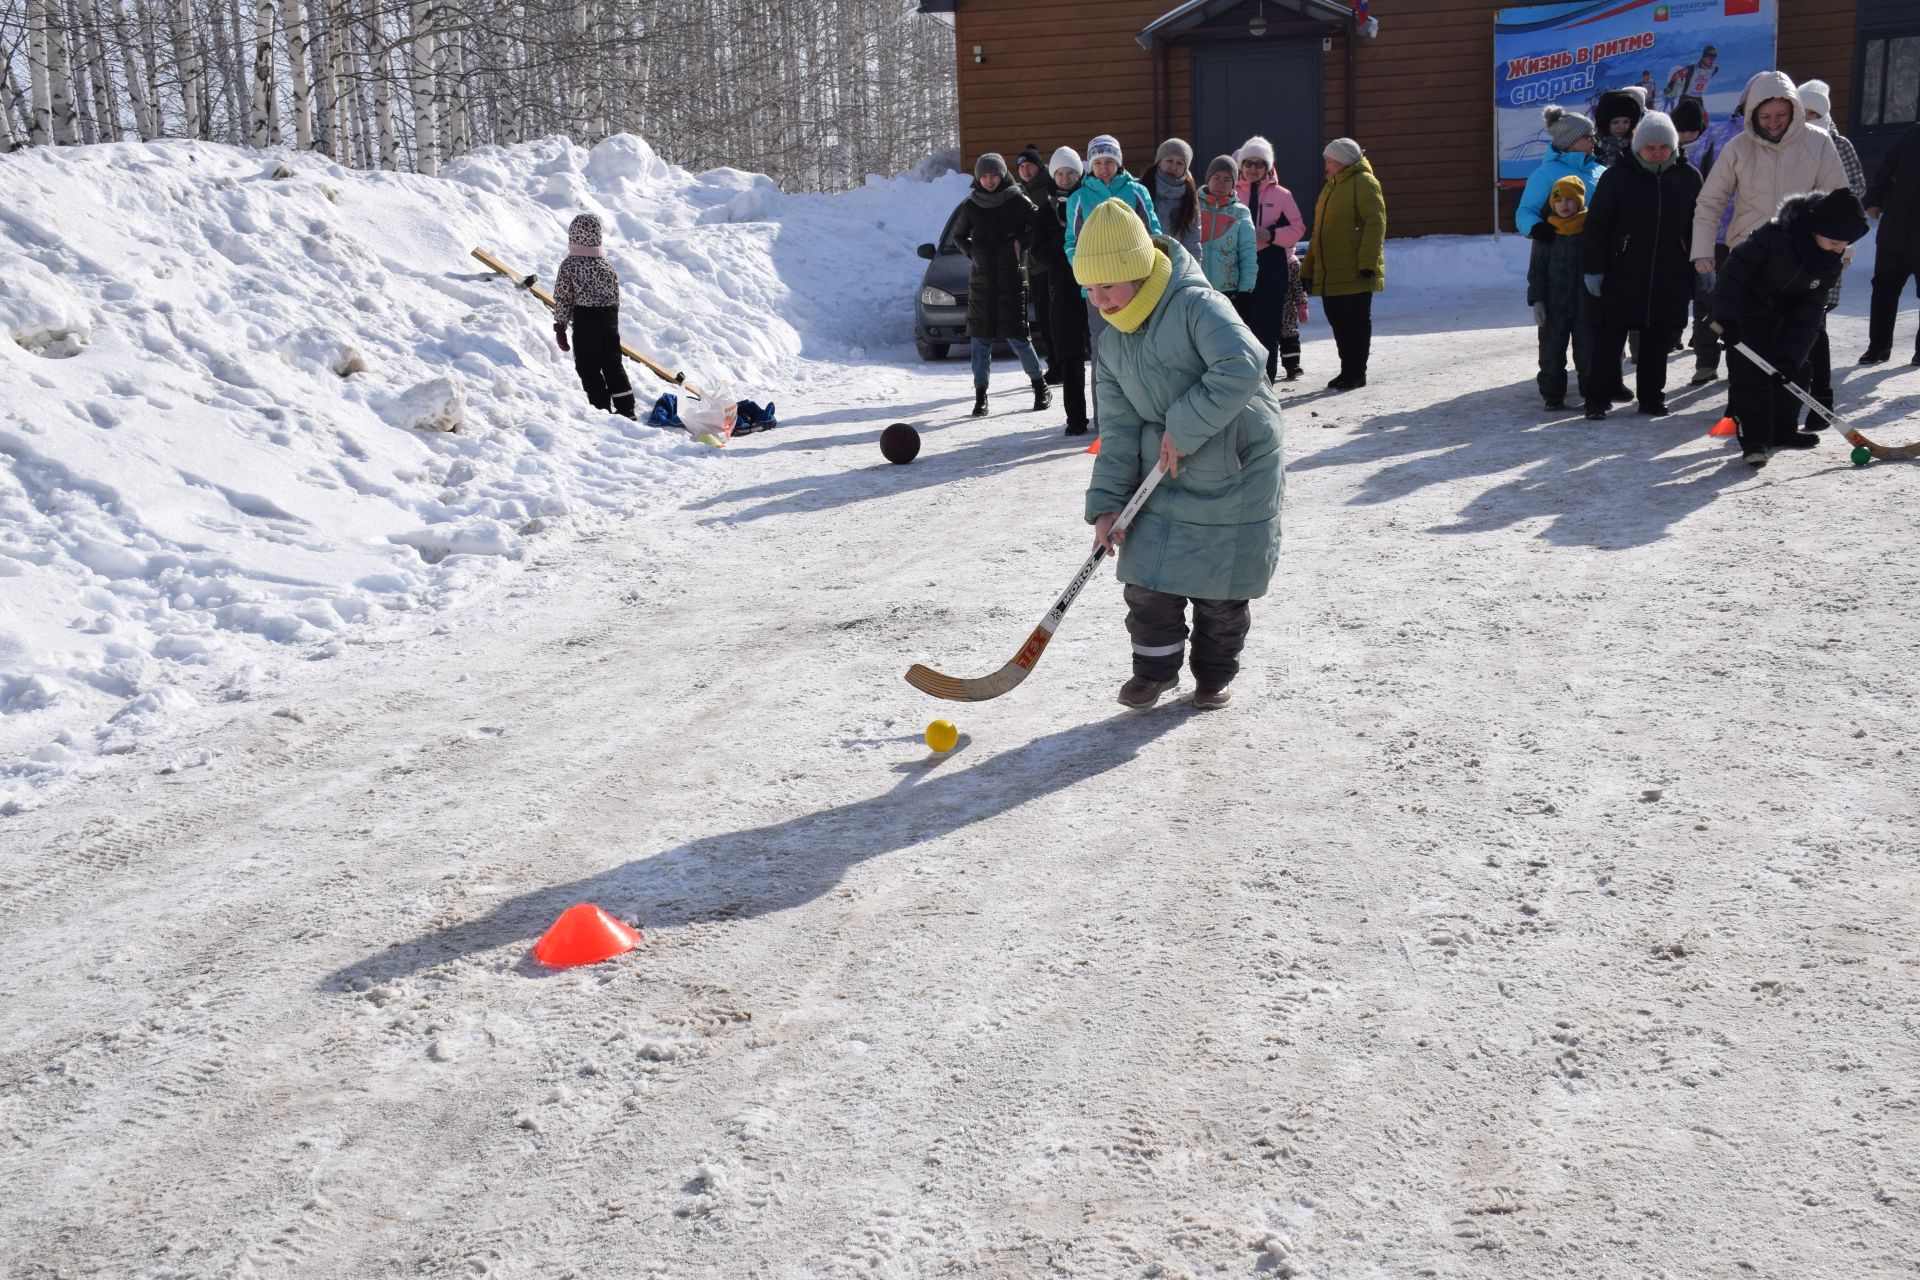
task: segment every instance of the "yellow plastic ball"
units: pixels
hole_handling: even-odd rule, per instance
[[[942,753],[952,750],[958,741],[958,729],[952,722],[942,719],[931,722],[927,727],[924,736],[926,744],[931,750]]]

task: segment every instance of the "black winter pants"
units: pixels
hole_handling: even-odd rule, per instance
[[[1129,584],[1123,590],[1128,609],[1126,626],[1132,641],[1134,674],[1154,681],[1177,677],[1189,634],[1185,613],[1189,598]],[[1249,600],[1216,600],[1192,598],[1193,611],[1191,668],[1199,682],[1215,685],[1229,684],[1239,669],[1238,659],[1250,628],[1251,613]]]
[[[1690,344],[1695,357],[1696,367],[1717,370],[1719,366],[1721,343],[1718,336],[1709,325],[1712,319],[1712,291],[1704,286],[1705,277],[1696,272],[1694,282],[1693,317]],[[1716,269],[1723,267],[1730,253],[1729,246],[1717,243],[1714,252]]]
[[[1810,352],[1807,365],[1808,379],[1803,385],[1815,400],[1830,410],[1834,407],[1835,401],[1832,381],[1830,344],[1823,317],[1823,326]],[[1828,420],[1797,402],[1793,418],[1798,421],[1801,410],[1805,411],[1807,426],[1816,430],[1828,425]]]
[[[1636,365],[1636,398],[1642,407],[1664,404],[1668,357],[1678,331],[1656,329],[1609,315],[1603,306],[1597,306],[1600,316],[1594,326],[1594,346],[1590,361],[1589,384],[1591,392],[1603,405],[1615,389],[1624,386],[1622,371],[1624,351],[1630,327],[1639,332],[1642,357]]]
[[[1734,348],[1728,351],[1729,400],[1743,452],[1777,447],[1783,439],[1796,433],[1800,401],[1789,391],[1775,384],[1769,375]],[[1807,368],[1786,368],[1777,352],[1755,345],[1756,352],[1803,387],[1807,384]]]
[[[1333,333],[1339,357],[1341,375],[1365,376],[1370,354],[1371,330],[1371,307],[1374,294],[1370,291],[1355,294],[1322,297],[1322,311]]]
[[[1536,384],[1543,398],[1563,399],[1568,389],[1566,363],[1569,344],[1577,376],[1577,387],[1583,399],[1590,394],[1590,361],[1591,339],[1589,331],[1588,308],[1578,298],[1571,309],[1557,309],[1549,302],[1545,322],[1539,326],[1539,362]]]
[[[622,361],[618,322],[618,308],[613,306],[576,306],[572,318],[572,345],[575,367],[590,402],[595,408],[632,418],[636,416],[633,390]]]
[[[1030,294],[1034,309],[1035,321],[1031,331],[1031,338],[1037,352],[1044,358],[1047,370],[1051,371],[1055,364],[1055,345],[1053,341],[1051,327],[1051,294],[1046,273],[1031,277]]]
[[[1920,258],[1881,245],[1877,247],[1876,265],[1872,279],[1868,346],[1870,350],[1891,352],[1897,315],[1902,293],[1909,278],[1920,277]],[[1920,356],[1920,334],[1916,334],[1915,353]]]

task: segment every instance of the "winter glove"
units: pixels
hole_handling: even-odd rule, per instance
[[[554,329],[557,343],[561,352],[569,352],[570,348],[566,326],[562,324],[555,324]]]
[[[1546,308],[1543,302],[1537,302],[1532,305],[1532,312],[1537,327],[1543,327],[1547,320]]]
[[[1717,272],[1711,271],[1697,275],[1699,289],[1711,295],[1717,282]]]
[[[1374,278],[1375,272],[1371,269],[1362,268],[1358,272],[1359,279],[1368,280]]]
[[[1604,273],[1584,274],[1583,279],[1586,288],[1591,295],[1595,297],[1601,296]]]
[[[1736,323],[1731,320],[1724,319],[1714,322],[1711,326],[1727,347],[1732,348],[1740,341],[1740,332]]]
[[[1557,233],[1555,228],[1545,219],[1538,220],[1527,234],[1531,240],[1544,245],[1550,245],[1556,237]]]

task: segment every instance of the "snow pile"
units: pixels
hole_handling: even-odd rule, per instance
[[[407,627],[501,579],[539,537],[559,536],[720,481],[719,457],[675,434],[590,411],[542,308],[468,256],[479,245],[550,282],[570,216],[584,208],[606,218],[610,257],[623,276],[626,339],[700,384],[791,404],[790,385],[815,379],[804,358],[842,359],[910,338],[910,298],[922,265],[913,253],[965,193],[964,178],[878,180],[842,197],[783,196],[767,178],[725,169],[696,176],[662,162],[641,139],[616,136],[587,151],[559,139],[475,153],[440,178],[349,171],[313,155],[277,155],[183,142],[22,151],[0,160],[7,196],[0,213],[0,437],[0,815],[36,804],[45,783],[137,746],[208,704],[269,694],[278,664]],[[635,367],[642,407],[663,387]]]

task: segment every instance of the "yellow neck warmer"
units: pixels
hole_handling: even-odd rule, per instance
[[[1579,213],[1565,217],[1549,214],[1546,220],[1555,228],[1558,234],[1569,236],[1576,235],[1582,232],[1588,212],[1583,208]]]
[[[1111,326],[1124,333],[1134,332],[1145,322],[1164,295],[1170,281],[1172,265],[1166,253],[1156,247],[1154,251],[1154,262],[1147,278],[1131,302],[1117,312],[1103,317]]]

